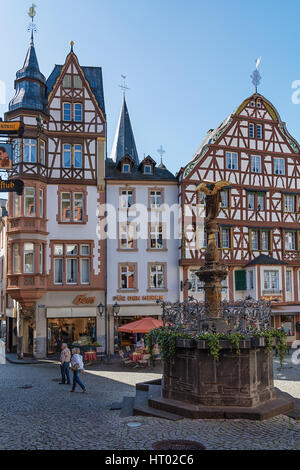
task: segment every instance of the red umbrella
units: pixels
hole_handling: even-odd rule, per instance
[[[127,333],[148,333],[153,329],[158,328],[163,326],[163,322],[161,320],[157,320],[152,317],[144,317],[143,319],[129,323],[118,328],[119,333],[120,332]]]

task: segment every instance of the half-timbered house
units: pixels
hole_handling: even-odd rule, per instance
[[[263,297],[272,300],[273,323],[276,327],[283,326],[288,333],[290,342],[299,338],[296,334],[300,324],[300,224],[300,148],[296,140],[289,134],[276,109],[264,96],[256,93],[243,101],[238,108],[215,129],[209,131],[189,164],[180,170],[179,177],[183,219],[183,235],[181,253],[181,279],[183,287],[182,298],[192,294],[199,299],[203,298],[203,287],[195,274],[196,269],[204,262],[206,239],[204,228],[205,207],[204,202],[204,195],[195,190],[201,181],[213,181],[226,180],[232,184],[222,192],[221,210],[218,217],[219,229],[217,240],[221,260],[229,267],[229,275],[223,286],[224,296],[234,301],[249,295],[255,298]]]
[[[7,233],[7,293],[16,303],[19,346],[19,351],[39,357],[58,352],[61,342],[85,344],[97,341],[104,345],[104,322],[97,314],[97,305],[104,302],[105,278],[105,243],[99,240],[97,234],[97,204],[104,202],[104,158],[106,135],[106,122],[101,67],[82,67],[73,51],[73,45],[63,65],[56,65],[47,80],[40,72],[32,36],[30,46],[22,69],[17,72],[15,83],[16,92],[5,118],[10,121],[22,121],[25,126],[24,137],[14,142],[14,158],[9,177],[22,179],[25,185],[23,196],[10,193],[8,204]]]

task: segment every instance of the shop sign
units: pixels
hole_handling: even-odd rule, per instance
[[[149,301],[164,300],[164,296],[123,296],[114,296],[113,299],[115,301],[138,301]]]
[[[80,294],[73,300],[73,304],[77,305],[84,304],[91,304],[95,303],[95,297],[88,297],[84,294]]]
[[[268,296],[262,296],[263,300],[268,301],[283,301],[283,297],[282,296],[270,295]]]
[[[11,135],[11,134],[20,136],[20,138],[23,134],[24,130],[24,124],[18,121],[19,122],[8,122],[0,121],[0,134]]]
[[[12,148],[12,144],[4,143],[0,143],[0,169],[8,170],[12,168],[12,152],[13,152]]]
[[[15,179],[17,180],[1,180],[0,178],[0,193],[3,192],[15,192],[19,195],[21,195],[23,194],[24,182],[21,180]],[[0,168],[1,170],[1,165]]]

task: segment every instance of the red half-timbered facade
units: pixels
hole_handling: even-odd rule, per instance
[[[104,157],[106,141],[106,122],[101,67],[81,67],[72,45],[64,65],[56,65],[47,80],[40,72],[32,39],[23,67],[17,74],[15,95],[6,114],[6,120],[23,121],[25,128],[24,136],[14,142],[13,164],[9,177],[24,180],[24,192],[22,196],[10,193],[8,203],[7,234],[7,294],[14,300],[19,352],[39,357],[59,352],[61,342],[85,344],[98,342],[105,349],[105,326],[98,314],[97,304],[105,302],[105,242],[97,236],[98,205],[105,203]]]
[[[210,130],[189,164],[179,172],[180,196],[183,214],[183,235],[181,253],[181,279],[183,283],[183,298],[192,293],[196,297],[203,298],[203,289],[195,274],[197,269],[204,261],[206,238],[204,230],[205,207],[203,195],[195,190],[201,181],[227,181],[232,184],[222,192],[222,198],[217,239],[221,259],[229,268],[228,280],[224,282],[224,297],[234,300],[250,295],[257,298],[264,297],[273,300],[274,325],[278,326],[282,324],[288,333],[290,342],[297,337],[298,321],[300,321],[300,223],[300,151],[299,144],[288,132],[275,107],[262,95],[255,93],[244,101],[217,129]],[[187,280],[191,281],[191,291],[187,291],[189,287]]]

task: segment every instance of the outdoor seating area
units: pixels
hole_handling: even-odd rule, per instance
[[[154,360],[154,364],[151,360],[151,356],[145,345],[144,337],[132,346],[126,346],[124,350],[120,349],[119,353],[123,366],[140,367],[153,367],[161,362],[160,353],[157,345],[155,345],[153,352]],[[141,320],[135,321],[118,328],[119,333],[120,332],[132,333],[136,334],[145,335],[155,328],[158,328],[162,326],[162,321],[155,319],[151,317],[146,317]]]

